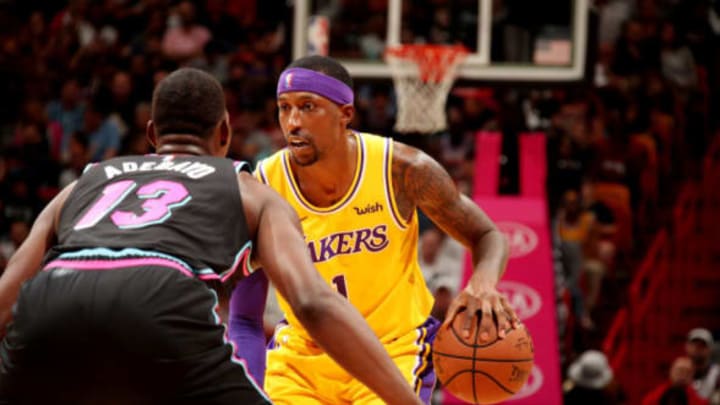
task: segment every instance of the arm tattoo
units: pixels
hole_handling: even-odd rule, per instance
[[[495,228],[493,224],[477,205],[459,193],[452,178],[442,166],[428,155],[416,149],[395,142],[395,152],[393,157],[392,172],[394,192],[399,211],[404,218],[409,218],[414,208],[419,208],[439,227],[448,234],[469,248],[486,233]]]
[[[410,163],[405,159],[401,158],[400,159],[396,153],[392,162],[392,183],[394,194],[394,196],[399,212],[403,219],[407,220],[415,210],[416,206],[412,198],[409,198],[404,182],[408,172],[410,171]]]

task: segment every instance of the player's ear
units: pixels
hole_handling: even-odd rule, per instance
[[[154,122],[150,119],[147,123],[146,128],[146,137],[148,141],[153,147],[155,149],[157,149],[157,134],[155,130]]]
[[[232,130],[230,125],[229,114],[226,110],[224,117],[219,124],[219,132],[220,138],[219,136],[220,145],[223,147],[229,144],[232,136]]]
[[[343,128],[348,128],[354,117],[355,109],[352,104],[347,104],[340,106],[341,120]]]

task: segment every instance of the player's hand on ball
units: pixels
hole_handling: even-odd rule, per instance
[[[482,341],[488,341],[494,336],[504,338],[508,330],[517,328],[519,324],[519,319],[507,300],[506,296],[499,292],[494,285],[484,284],[475,284],[470,282],[459,294],[450,305],[443,327],[449,327],[456,316],[463,317],[461,333],[465,339],[470,336],[476,313],[482,313],[478,338]]]

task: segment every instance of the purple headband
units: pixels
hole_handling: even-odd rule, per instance
[[[314,93],[324,97],[340,105],[353,104],[354,96],[352,89],[344,83],[332,77],[309,69],[295,67],[287,69],[282,73],[278,81],[277,88],[277,95],[289,92],[297,92],[302,91]]]

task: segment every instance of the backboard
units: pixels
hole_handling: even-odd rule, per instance
[[[340,60],[355,78],[392,78],[391,71],[381,57],[386,46],[409,43],[445,44],[462,43],[472,52],[459,69],[459,79],[505,81],[581,81],[585,72],[589,9],[589,0],[314,0],[295,0],[293,35],[293,58],[315,53],[324,54]]]

